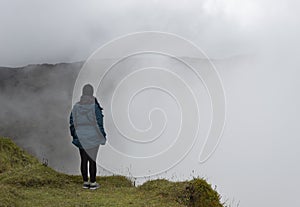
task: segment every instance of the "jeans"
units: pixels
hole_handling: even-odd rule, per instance
[[[84,183],[88,181],[88,171],[87,166],[89,161],[89,168],[90,178],[90,182],[96,182],[96,175],[97,171],[96,164],[96,160],[99,147],[94,147],[96,148],[87,149],[83,149],[79,148],[80,155],[81,159],[81,172]]]

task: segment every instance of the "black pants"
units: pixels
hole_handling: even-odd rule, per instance
[[[88,171],[87,166],[89,161],[89,168],[90,178],[90,182],[96,182],[96,175],[97,171],[96,164],[96,160],[99,147],[94,147],[96,148],[86,149],[81,149],[79,148],[81,160],[81,172],[84,183],[88,181]]]

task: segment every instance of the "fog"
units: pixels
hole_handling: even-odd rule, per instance
[[[0,5],[1,10],[0,15],[1,34],[0,38],[1,42],[0,59],[2,66],[22,66],[30,63],[34,64],[39,63],[75,62],[81,60],[85,60],[93,51],[106,42],[121,35],[131,32],[147,30],[155,30],[174,33],[182,36],[196,43],[212,58],[221,58],[250,53],[257,53],[262,47],[279,46],[284,47],[291,43],[296,43],[296,38],[299,31],[296,25],[299,21],[297,14],[299,6],[298,1],[272,1],[268,0],[260,1],[237,1],[231,0],[227,1],[217,0],[191,1],[180,1],[175,4],[170,1],[133,1],[128,0],[120,2],[115,0],[109,1],[93,1],[89,0],[84,3],[80,1],[44,1],[32,0],[26,1],[17,0],[13,1],[1,0]],[[292,46],[288,50],[296,49],[298,47]]]
[[[300,168],[297,164],[299,160],[298,118],[300,114],[299,106],[300,98],[298,94],[299,84],[299,38],[300,33],[299,2],[291,0],[285,1],[258,0],[250,1],[219,0],[181,1],[176,4],[172,1],[84,1],[40,1],[36,0],[20,1],[0,0],[0,66],[11,67],[23,67],[18,69],[0,68],[1,102],[0,106],[1,134],[12,137],[19,144],[40,158],[46,157],[49,161],[49,165],[60,171],[75,173],[78,168],[78,153],[70,142],[71,138],[68,132],[68,115],[71,107],[73,85],[82,63],[51,65],[33,65],[22,68],[29,64],[35,64],[85,61],[96,49],[108,41],[128,33],[149,30],[168,32],[179,35],[195,43],[211,58],[222,80],[226,96],[227,119],[223,135],[216,151],[208,161],[202,164],[198,163],[200,140],[180,164],[166,173],[157,176],[176,180],[180,180],[197,176],[204,177],[218,189],[224,200],[228,199],[235,207],[240,200],[240,206],[298,206],[300,202],[297,198]],[[113,128],[109,119],[109,102],[103,99],[105,122],[108,131]],[[145,123],[137,121],[136,125]],[[143,97],[135,101],[142,101]]]

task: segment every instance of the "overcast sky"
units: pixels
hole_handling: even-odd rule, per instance
[[[194,42],[203,49],[213,58],[217,58],[250,53],[256,53],[262,42],[266,45],[274,45],[272,39],[287,44],[284,40],[288,39],[290,43],[295,42],[300,28],[295,25],[299,23],[297,12],[299,5],[298,1],[246,0],[242,1],[228,0],[189,0],[181,1],[161,0],[149,0],[145,1],[129,0],[119,1],[115,0],[105,1],[88,0],[84,1],[74,0],[54,0],[50,1],[30,0],[0,0],[0,66],[18,66],[37,63],[46,63],[68,62],[85,60],[94,50],[106,42],[121,35],[136,31],[153,30],[171,32],[182,36]]]
[[[49,1],[35,0],[0,0],[0,66],[22,66],[27,64],[69,62],[86,60],[96,49],[108,41],[127,33],[151,30],[175,33],[192,41],[205,51],[210,58],[217,59],[216,64],[222,79],[227,97],[227,122],[220,146],[212,158],[199,169],[209,180],[218,186],[224,196],[241,200],[241,207],[266,206],[299,206],[299,160],[300,133],[298,129],[300,112],[299,107],[300,102],[299,91],[300,63],[299,59],[300,49],[300,3],[296,0],[188,0],[183,1],[165,0],[135,0],[112,0],[106,1],[98,0],[53,0]],[[188,156],[198,156],[197,152]],[[187,161],[182,165],[188,165]]]

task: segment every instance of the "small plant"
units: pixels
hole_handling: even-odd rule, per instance
[[[43,157],[42,163],[44,166],[48,166],[48,159],[44,158]]]

